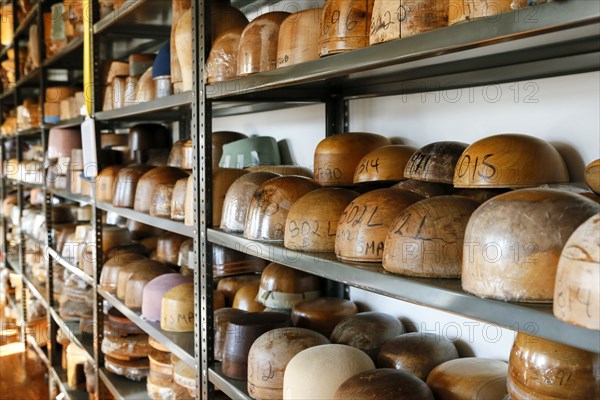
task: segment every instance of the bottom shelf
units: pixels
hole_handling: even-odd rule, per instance
[[[237,380],[226,377],[222,372],[221,363],[216,361],[209,369],[209,381],[229,397],[238,400],[252,400],[247,391],[247,380]]]
[[[107,388],[116,400],[151,400],[147,392],[146,384],[146,380],[138,381],[133,381],[112,373],[102,367],[99,371],[99,376]]]
[[[54,367],[50,368],[51,378],[56,382],[58,386],[60,391],[65,395],[65,398],[72,400],[89,400],[89,395],[87,391],[76,389],[72,389],[68,386],[67,381],[67,372],[59,366]]]

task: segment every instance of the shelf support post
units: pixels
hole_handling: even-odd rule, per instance
[[[193,77],[192,132],[195,159],[193,172],[194,180],[194,225],[197,230],[194,242],[194,251],[196,262],[194,273],[195,313],[195,341],[197,365],[196,381],[200,398],[206,400],[214,396],[214,387],[209,381],[209,367],[213,359],[213,288],[212,255],[211,246],[207,239],[207,230],[212,224],[212,102],[206,97],[205,82],[203,81],[205,61],[208,57],[211,40],[210,1],[192,2],[192,25],[196,31],[192,33],[193,41],[192,47],[194,67],[196,72]]]
[[[325,99],[326,115],[326,136],[328,137],[345,132],[349,132],[349,101],[345,99],[341,92],[333,93]],[[338,282],[332,281],[327,281],[326,289],[325,289],[327,296],[348,298],[349,292],[348,286]]]
[[[349,131],[349,107],[348,100],[344,99],[341,93],[332,93],[329,97],[325,99],[326,115],[326,136],[330,136]]]

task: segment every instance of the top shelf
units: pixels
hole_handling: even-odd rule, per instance
[[[162,37],[169,38],[171,29],[171,11],[172,5],[171,1],[159,0],[127,0],[122,6],[111,12],[93,26],[93,33],[114,36],[145,37],[151,38]]]
[[[340,92],[344,99],[431,91],[586,72],[600,69],[600,34],[599,30],[600,8],[595,1],[574,0],[567,2],[553,2],[459,24],[414,36],[308,62],[209,85],[205,88],[208,99],[234,101],[269,99],[324,99],[332,91]],[[285,89],[293,89],[293,93]]]

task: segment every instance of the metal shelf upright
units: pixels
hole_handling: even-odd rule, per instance
[[[202,399],[214,398],[213,384],[231,397],[247,399],[246,383],[229,379],[222,374],[219,363],[213,362],[213,278],[210,245],[217,244],[273,261],[341,283],[427,307],[439,309],[519,331],[529,331],[528,321],[539,325],[539,336],[596,352],[600,351],[600,335],[596,332],[568,325],[556,319],[549,308],[481,299],[463,292],[459,283],[401,277],[385,273],[379,265],[371,266],[340,262],[332,254],[318,255],[295,252],[276,244],[253,241],[212,228],[211,179],[211,123],[213,118],[276,109],[287,102],[301,104],[317,102],[325,104],[326,135],[348,131],[348,101],[354,99],[443,90],[574,74],[600,70],[600,10],[596,4],[584,0],[543,4],[495,16],[493,25],[485,18],[365,48],[308,62],[212,84],[198,83],[197,91],[202,94],[197,105],[200,162],[197,189],[199,235],[201,240],[195,250],[200,260],[199,264],[201,335],[201,369],[198,383],[202,385]],[[195,15],[200,32],[199,40],[194,49],[199,51],[196,77],[201,76],[210,41],[210,1],[205,3]],[[265,5],[265,1],[235,0],[231,3],[248,13]]]

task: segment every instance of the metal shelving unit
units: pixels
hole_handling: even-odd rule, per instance
[[[600,333],[568,325],[556,319],[548,305],[515,304],[479,298],[463,292],[457,280],[414,279],[386,273],[380,265],[343,263],[330,254],[302,253],[286,249],[282,245],[252,241],[211,228],[212,200],[211,135],[213,118],[283,109],[317,103],[325,105],[327,135],[345,131],[348,126],[348,101],[352,99],[453,89],[600,70],[600,8],[592,1],[554,2],[503,14],[494,18],[494,23],[481,19],[351,52],[219,83],[207,84],[201,81],[209,48],[206,16],[210,14],[210,1],[193,2],[192,7],[194,34],[194,82],[192,91],[108,111],[100,111],[100,81],[94,88],[94,117],[99,128],[149,121],[183,122],[194,143],[194,226],[98,202],[92,198],[46,188],[46,206],[51,206],[52,196],[92,205],[98,263],[91,277],[52,250],[52,240],[49,234],[49,280],[47,292],[52,293],[52,265],[57,262],[94,288],[96,332],[92,338],[63,322],[54,308],[54,301],[25,277],[26,287],[46,301],[54,327],[70,331],[97,367],[97,377],[116,399],[148,399],[145,381],[135,382],[108,372],[104,367],[99,346],[102,340],[103,302],[108,302],[188,364],[198,366],[197,380],[203,400],[213,397],[212,384],[234,399],[249,399],[246,382],[229,379],[223,375],[220,363],[213,362],[213,286],[211,246],[217,244],[287,265],[346,285],[515,330],[535,331],[539,336],[596,352],[600,341]],[[194,280],[196,330],[193,334],[175,334],[162,331],[158,323],[146,321],[114,296],[98,287],[102,266],[102,218],[107,212],[193,238],[197,256]],[[99,21],[96,1],[91,12],[95,77],[102,60],[124,60],[131,53],[153,52],[169,40],[171,3],[164,0],[126,0],[122,6]],[[39,86],[42,102],[48,68],[70,68],[83,58],[83,39],[77,38],[51,57],[43,60],[40,68],[23,77],[17,76],[16,86],[0,95],[0,106],[20,104],[25,87]],[[232,5],[250,15],[274,1],[268,0],[232,0]],[[42,142],[50,125],[44,124],[38,128],[21,132],[14,138],[17,142],[40,135]],[[64,385],[64,371],[50,367],[51,375],[68,397],[79,398]],[[16,184],[22,198],[23,188],[45,186],[4,180],[1,185]],[[69,127],[79,125],[84,118],[74,118],[51,126]],[[19,259],[5,260],[20,272],[24,261],[20,252]],[[34,17],[29,16],[16,29],[23,34]],[[48,365],[57,365],[52,348],[48,354]],[[40,2],[37,13],[39,23],[45,2]]]
[[[177,123],[180,140],[189,135],[195,97],[192,91],[180,93],[146,102],[127,106],[119,109],[103,111],[101,98],[103,93],[100,83],[100,71],[97,66],[105,60],[126,60],[129,54],[155,52],[170,39],[171,31],[171,21],[172,5],[170,1],[158,0],[127,0],[120,8],[110,13],[100,21],[94,13],[93,23],[93,46],[95,65],[94,101],[93,110],[97,133],[107,128],[129,126],[134,123],[149,122],[162,122]],[[160,323],[145,320],[138,311],[129,309],[115,296],[101,289],[99,285],[99,279],[102,269],[102,217],[109,213],[188,237],[197,239],[197,229],[169,219],[155,217],[126,208],[114,207],[111,203],[92,201],[95,218],[97,264],[95,270],[95,294],[97,298],[97,326],[102,325],[102,303],[107,303],[116,308],[148,334],[161,343],[180,359],[189,365],[197,365],[195,338],[194,333],[174,333],[163,331],[160,327]],[[149,399],[145,380],[136,382],[111,373],[104,368],[104,355],[96,348],[96,355],[99,377],[111,394],[117,399]],[[102,338],[101,328],[97,327],[97,337]],[[197,2],[192,2],[192,8],[196,7]]]
[[[200,142],[210,150],[211,118],[269,110],[269,104],[278,108],[278,102],[325,103],[327,136],[348,130],[348,100],[362,98],[454,89],[595,71],[600,69],[599,23],[600,8],[591,2],[571,1],[544,4],[495,16],[493,24],[485,18],[313,61],[216,83],[201,85],[197,92],[206,94],[198,104]],[[539,336],[595,352],[599,351],[600,333],[572,326],[556,319],[548,305],[516,304],[478,298],[462,291],[459,281],[408,278],[386,273],[380,265],[343,263],[337,260],[333,254],[309,254],[285,249],[283,245],[246,240],[239,235],[228,234],[211,228],[211,193],[202,189],[212,187],[209,150],[199,153],[201,160],[198,206],[201,242],[196,250],[200,258],[200,279],[203,289],[200,299],[203,343],[201,350],[202,399],[213,398],[211,383],[233,398],[247,399],[246,382],[228,379],[222,373],[219,363],[212,363],[213,285],[210,245],[217,244],[293,267],[328,279],[390,297],[520,331],[534,332]],[[265,2],[240,0],[231,3],[239,7],[263,6]],[[201,19],[196,25],[205,29]],[[205,59],[200,58],[200,70]]]
[[[116,296],[101,289],[98,289],[99,294],[110,304],[117,309],[126,317],[132,321],[149,335],[167,347],[171,353],[175,354],[180,359],[187,364],[191,366],[195,366],[194,344],[194,337],[193,333],[175,333],[162,330],[159,322],[148,321],[142,317],[140,312],[132,310],[125,306]]]
[[[4,145],[2,151],[2,159],[15,158],[21,163],[23,144],[36,141],[45,148],[49,125],[44,123],[44,114],[45,90],[51,79],[57,79],[56,83],[63,85],[77,81],[76,76],[71,74],[72,69],[82,68],[83,60],[83,39],[79,38],[68,44],[50,59],[45,56],[44,23],[43,13],[50,11],[51,2],[43,0],[35,0],[31,11],[19,23],[15,12],[15,41],[24,44],[29,34],[29,26],[37,23],[40,67],[24,75],[17,71],[15,84],[6,91],[0,94],[0,111],[5,111],[22,103],[25,98],[30,97],[37,98],[40,105],[39,126],[19,131],[9,138],[2,138],[2,144],[9,140],[14,141],[13,152],[10,157],[5,157]],[[40,247],[52,246],[51,224],[47,224],[44,240],[39,240],[21,229],[15,229],[13,233],[19,252],[10,256],[16,271],[20,273],[24,283],[23,297],[27,289],[48,311],[49,333],[47,350],[41,349],[31,337],[22,336],[36,352],[49,370],[50,381],[54,381],[67,399],[88,399],[87,391],[71,390],[66,384],[66,372],[60,368],[60,354],[56,345],[56,334],[58,329],[62,329],[79,345],[88,353],[88,359],[95,365],[93,354],[93,337],[79,333],[79,324],[65,323],[57,312],[53,292],[53,272],[54,258],[46,257],[48,272],[46,286],[38,285],[27,272],[25,257],[27,251],[25,245],[26,240],[34,241]],[[43,208],[47,219],[50,215],[52,197],[45,187],[45,178],[36,183],[2,179],[2,195],[7,194],[8,185],[13,185],[17,192],[20,215],[26,205],[24,192],[31,188],[44,188],[45,202]],[[57,68],[67,70],[68,82],[53,77],[58,75],[49,69]],[[23,319],[27,320],[28,311],[26,302],[22,302]],[[66,195],[69,200],[89,200]],[[14,10],[18,10],[18,1],[12,0]],[[57,197],[65,194],[57,191]]]

